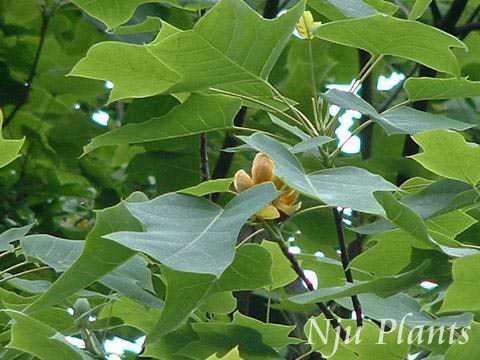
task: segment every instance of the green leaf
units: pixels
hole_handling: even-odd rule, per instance
[[[416,20],[422,16],[428,8],[432,0],[416,0],[411,10],[410,14],[408,18],[410,20]]]
[[[158,321],[153,329],[148,335],[147,342],[152,343],[159,340],[163,336],[179,327],[191,314],[194,310],[198,308],[212,287],[215,281],[215,276],[207,274],[200,274],[181,272],[173,270],[163,266],[162,269],[162,275],[167,287],[167,292],[165,302],[165,307],[162,312]]]
[[[103,22],[107,27],[107,29],[112,29],[126,22],[133,16],[136,9],[140,5],[153,2],[167,3],[181,7],[198,10],[207,7],[212,4],[212,0],[152,0],[72,0],[73,3],[91,16]]]
[[[298,276],[292,268],[289,261],[282,252],[278,244],[273,242],[267,241],[263,241],[261,245],[263,247],[269,252],[272,258],[272,272],[271,270],[272,281],[268,288],[272,290],[285,286],[291,283],[296,280]]]
[[[466,78],[433,78],[424,77],[420,78],[410,78],[406,80],[403,86],[408,95],[411,102],[423,100],[442,100],[454,98],[463,98],[479,96],[480,94],[480,81],[471,81]]]
[[[99,320],[115,317],[121,319],[124,324],[135,328],[145,333],[150,332],[154,327],[160,316],[160,310],[155,308],[147,309],[142,305],[133,301],[126,297],[122,297],[115,301],[110,305],[103,307],[98,317]]]
[[[6,166],[20,156],[19,152],[23,145],[25,138],[19,139],[21,140],[16,140],[4,139],[1,130],[0,132],[0,168]],[[3,124],[3,115],[0,109],[0,128]]]
[[[216,354],[213,355],[208,358],[207,360],[242,360],[238,351],[238,348],[234,348],[234,349],[224,356],[220,358],[216,356]]]
[[[462,181],[470,184],[474,187],[480,180],[480,148],[477,144],[467,143],[461,134],[452,131],[440,130],[427,132],[414,135],[414,140],[424,151],[411,157],[427,169],[441,176],[451,179]]]
[[[291,326],[269,323],[264,323],[256,319],[246,316],[239,312],[235,312],[232,323],[233,324],[250,328],[255,330],[260,333],[264,344],[276,349],[280,349],[288,345],[301,342],[302,341],[288,336],[295,328],[295,326]]]
[[[116,291],[138,301],[146,306],[160,308],[163,306],[162,302],[145,290],[154,292],[151,280],[151,275],[150,271],[147,267],[147,263],[141,256],[134,256],[118,267],[98,280],[99,282]],[[53,268],[57,272],[65,272],[70,268],[81,255],[85,245],[84,241],[68,240],[46,235],[33,235],[25,237],[21,241],[22,249],[27,257],[37,259]]]
[[[469,256],[453,260],[453,267],[452,271],[453,277],[453,282],[447,290],[440,312],[465,311],[476,311],[480,310],[480,305],[478,301],[476,301],[480,295],[480,287],[478,281],[478,277],[480,274],[480,254]]]
[[[380,277],[374,279],[370,281],[363,282],[349,283],[341,287],[327,288],[322,288],[315,291],[293,296],[288,299],[296,304],[313,304],[319,302],[327,301],[345,297],[350,297],[354,295],[365,293],[373,293],[383,297],[387,297],[409,287],[422,279],[424,270],[428,267],[428,260],[417,268],[405,273],[394,276]]]
[[[211,180],[203,182],[198,185],[191,187],[178,191],[178,193],[197,196],[199,197],[214,193],[231,192],[231,187],[233,182],[233,178],[228,178],[226,179],[219,179]]]
[[[107,146],[148,142],[188,136],[205,132],[221,130],[233,128],[233,119],[235,115],[239,110],[242,102],[238,99],[218,95],[208,96],[193,94],[184,103],[179,105],[165,115],[160,117],[156,117],[140,123],[129,124],[113,130],[92,139],[90,143],[84,147],[84,154],[100,147]]]
[[[415,21],[405,20],[382,15],[375,15],[370,17],[348,20],[343,20],[324,24],[315,31],[315,35],[325,40],[367,51],[373,56],[388,55],[396,56],[415,61],[441,72],[445,72],[456,76],[460,76],[458,61],[450,48],[465,48],[464,44],[454,36],[430,26]]]
[[[114,29],[113,33],[119,35],[128,35],[149,32],[155,32],[159,31],[163,24],[162,20],[157,17],[147,16],[143,22],[137,24],[121,26]]]
[[[385,1],[379,0],[366,0],[368,1],[360,0],[309,0],[308,5],[328,18],[334,20],[343,19],[347,17],[357,18],[370,16],[373,15],[378,14],[378,11],[391,15],[397,11],[398,7],[395,5]]]
[[[440,317],[435,317],[423,310],[421,305],[412,297],[406,294],[399,293],[387,298],[381,298],[375,294],[359,294],[359,299],[362,305],[362,311],[365,316],[380,321],[384,319],[393,319],[400,323],[405,316],[404,323],[406,327],[411,328],[418,326],[451,326],[456,324],[457,327],[468,326],[473,320],[473,313],[466,313],[459,315]],[[336,300],[341,305],[353,311],[350,297]],[[405,317],[406,314],[410,314],[410,316]]]
[[[138,202],[145,201],[146,197],[140,193],[134,193],[124,201],[114,206],[97,212],[97,219],[94,227],[87,237],[85,242],[85,246],[79,258],[55,282],[49,290],[43,294],[32,304],[26,310],[28,314],[37,312],[45,308],[56,304],[65,299],[69,296],[93,283],[112,271],[135,255],[135,252],[117,243],[104,238],[103,236],[115,230],[123,230],[142,229],[141,224],[130,214],[126,208],[126,203],[131,202]]]
[[[478,344],[480,340],[480,325],[478,322],[474,322],[468,330],[468,340],[462,334],[453,345],[451,345],[445,355],[444,360],[468,360],[480,357],[480,348],[475,344]]]
[[[292,147],[291,152],[295,154],[309,151],[314,150],[323,145],[333,141],[334,139],[330,137],[326,136],[317,136],[319,137],[314,137],[300,142],[296,144]]]
[[[200,340],[191,343],[181,350],[179,354],[198,360],[202,360],[215,353],[219,356],[223,356],[233,348],[238,346],[239,351],[241,356],[246,359],[257,360],[279,359],[278,353],[263,343],[261,334],[256,330],[246,327],[233,324],[214,322],[209,323],[196,323],[191,326],[198,335]]]
[[[93,46],[82,60],[72,70],[71,75],[112,81],[115,85],[110,96],[110,102],[120,99],[132,97],[144,97],[162,93],[176,93],[196,91],[215,86],[231,91],[252,96],[271,97],[271,93],[265,81],[283,49],[304,9],[303,1],[275,20],[266,20],[262,18],[243,1],[231,0],[221,0],[198,21],[193,30],[161,32],[153,43],[146,45],[135,45],[112,42],[101,43]]]
[[[64,336],[49,326],[20,312],[12,310],[3,310],[15,321],[13,322],[11,340],[7,347],[13,349],[17,349],[43,360],[62,360],[66,359],[79,360],[87,360],[91,358],[80,350],[67,342]]]
[[[393,233],[393,237],[386,234],[392,234],[390,231],[376,236],[369,240],[369,242],[377,242],[374,246],[365,250],[351,261],[351,267],[360,269],[374,274],[377,276],[388,276],[397,274],[404,269],[410,264],[412,248],[403,238],[399,237],[397,233]],[[390,261],[384,261],[387,257]]]
[[[290,187],[309,197],[324,202],[330,206],[348,207],[363,212],[383,215],[385,213],[373,196],[374,191],[395,191],[396,187],[379,176],[362,169],[353,167],[346,167],[322,170],[307,175],[298,160],[284,145],[272,138],[260,133],[256,133],[248,137],[239,136],[240,139],[256,150],[266,154],[275,161],[275,174]]]
[[[272,257],[269,251],[257,244],[248,244],[240,246],[236,251],[234,260],[217,281],[216,285],[221,291],[242,290],[252,290],[263,287],[266,287],[272,284]]]
[[[11,244],[11,242],[16,241],[21,239],[30,231],[34,224],[30,224],[19,228],[11,228],[0,234],[0,251],[13,251],[14,247]]]
[[[421,217],[416,212],[400,202],[391,194],[381,193],[377,193],[376,197],[382,205],[386,212],[387,218],[400,228],[412,236],[418,243],[418,246],[414,243],[411,245],[422,247],[435,248],[452,257],[462,257],[478,253],[478,250],[462,247],[461,246],[455,247],[445,246],[433,239],[428,232],[427,228]]]
[[[255,187],[236,196],[224,209],[206,199],[173,193],[164,195],[143,204],[128,204],[130,212],[145,226],[145,233],[128,231],[118,232],[106,237],[134,250],[143,252],[164,264],[172,269],[179,271],[211,274],[219,277],[233,260],[235,243],[241,227],[251,216],[275,198],[278,194],[272,183],[267,183]]]
[[[390,111],[379,114],[369,103],[352,93],[333,89],[322,95],[329,103],[345,109],[357,111],[369,117],[386,131],[388,135],[401,134],[413,134],[425,131],[437,129],[444,129],[465,130],[475,126],[475,124],[466,123],[458,121],[442,116],[420,111],[406,106],[402,106]]]

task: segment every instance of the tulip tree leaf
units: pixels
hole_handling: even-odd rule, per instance
[[[301,340],[289,337],[289,335],[296,327],[270,323],[264,323],[256,319],[246,316],[239,312],[236,312],[233,317],[232,324],[243,326],[253,329],[261,333],[263,343],[274,348],[279,349],[291,344],[299,343]]]
[[[203,182],[198,185],[180,190],[179,193],[190,195],[199,196],[203,196],[214,193],[218,193],[227,192],[231,191],[231,187],[233,183],[233,178],[228,178],[226,179],[218,179],[206,181]]]
[[[124,98],[151,96],[155,94],[188,92],[226,85],[236,93],[247,93],[256,96],[260,93],[272,97],[265,80],[283,49],[304,9],[303,1],[275,20],[267,20],[262,18],[243,1],[231,0],[221,0],[198,21],[193,30],[182,31],[178,29],[162,36],[162,32],[153,43],[146,45],[136,45],[114,42],[107,42],[94,45],[83,59],[72,69],[71,75],[103,80],[110,80],[115,84],[110,96],[109,102]]]
[[[454,260],[452,272],[453,274],[453,282],[447,290],[444,301],[440,310],[441,312],[464,311],[476,311],[480,310],[480,305],[478,301],[476,301],[480,295],[480,287],[478,281],[478,277],[480,273],[480,254],[469,256],[457,259]]]
[[[116,269],[97,280],[110,288],[115,290],[150,307],[163,307],[162,302],[145,290],[153,292],[153,286],[151,280],[151,274],[144,259],[139,256],[134,256]],[[30,235],[21,240],[22,249],[28,257],[34,258],[51,267],[57,272],[66,272],[80,256],[84,248],[85,241],[68,240],[46,235]]]
[[[221,291],[242,290],[252,290],[263,287],[266,287],[272,284],[272,257],[267,249],[257,244],[247,244],[239,247],[236,251],[234,260],[217,281],[216,285]]]
[[[135,255],[135,252],[113,241],[103,238],[103,236],[113,231],[129,230],[136,229],[139,231],[143,230],[141,224],[130,214],[126,208],[126,203],[131,202],[141,202],[147,199],[142,193],[134,193],[124,201],[115,206],[98,211],[95,225],[85,240],[85,245],[80,256],[55,282],[49,290],[42,295],[26,309],[27,314],[39,311],[46,307],[51,306],[65,299],[69,296],[93,283],[123,264]]]
[[[241,101],[238,99],[218,95],[208,96],[193,94],[184,103],[177,106],[168,113],[160,117],[156,117],[140,123],[129,124],[113,130],[92,139],[90,143],[84,147],[84,153],[87,153],[97,148],[105,146],[140,143],[182,137],[206,132],[233,128],[233,119],[235,115],[241,107]]]
[[[12,328],[12,333],[11,340],[7,347],[13,349],[17,349],[43,360],[62,360],[66,359],[79,360],[88,360],[92,358],[78,348],[68,343],[65,337],[54,329],[44,323],[18,311],[10,310],[4,310],[14,321]]]
[[[223,356],[233,348],[238,347],[241,356],[246,359],[253,360],[274,360],[279,359],[278,353],[272,348],[263,343],[261,334],[257,331],[251,328],[237,325],[230,323],[214,322],[196,323],[192,325],[200,340],[192,342],[183,348],[179,353],[192,359],[203,360],[213,353],[217,353],[217,356]]]
[[[437,174],[446,178],[462,181],[475,186],[480,180],[480,147],[476,144],[466,142],[462,135],[456,132],[443,130],[436,130],[418,134],[412,137],[424,151],[411,157],[427,169]]]
[[[205,360],[241,360],[243,359],[240,355],[238,351],[238,348],[234,348],[228,353],[225,356],[221,357],[217,357],[217,355],[215,354],[211,356],[207,359]]]
[[[163,266],[162,269],[162,276],[167,288],[167,292],[165,302],[165,307],[162,312],[158,321],[153,329],[148,335],[148,343],[152,343],[158,340],[163,336],[179,327],[203,301],[211,289],[216,279],[214,275],[181,272],[173,270]]]
[[[145,233],[127,231],[110,234],[106,237],[134,250],[142,252],[154,258],[172,269],[179,271],[209,274],[219,277],[234,259],[234,248],[241,226],[255,213],[276,197],[278,193],[271,183],[265,183],[238,194],[224,209],[206,199],[180,194],[166,194],[143,204],[129,204],[128,207],[132,214],[143,224],[145,229]]]
[[[293,270],[289,261],[282,252],[278,244],[270,241],[263,241],[261,245],[264,248],[269,252],[272,258],[272,270],[271,274],[272,278],[272,283],[268,287],[269,289],[274,290],[280,288],[289,284],[296,280],[298,276],[294,270]]]
[[[105,23],[108,29],[112,29],[128,21],[134,14],[136,8],[142,4],[154,2],[165,3],[171,4],[171,5],[184,7],[193,10],[197,10],[205,8],[213,4],[214,0],[130,0],[72,0],[73,3],[91,16]]]
[[[21,239],[30,231],[34,224],[30,224],[19,228],[11,228],[0,234],[0,251],[11,251],[14,249],[12,245],[11,246],[11,242],[16,241]]]
[[[396,5],[382,0],[309,0],[308,5],[320,13],[332,20],[337,20],[347,18],[345,17],[358,18],[375,15],[379,12],[391,15],[395,13],[398,8]]]
[[[375,15],[369,17],[337,21],[324,24],[315,31],[315,35],[321,39],[367,51],[373,56],[388,55],[396,56],[412,60],[420,63],[436,70],[458,76],[460,75],[458,61],[450,48],[465,48],[464,44],[455,37],[435,28],[416,21],[405,20],[383,15]]]
[[[380,296],[385,297],[392,295],[408,287],[422,279],[424,270],[428,267],[428,260],[417,268],[405,273],[393,276],[379,277],[370,281],[351,283],[338,287],[328,288],[321,288],[315,291],[293,296],[288,299],[296,304],[310,304],[342,298],[365,293],[373,293]]]
[[[442,100],[454,98],[464,98],[480,96],[480,81],[471,81],[466,78],[435,78],[424,77],[420,78],[410,78],[405,81],[404,86],[405,91],[408,93],[409,101],[432,100]]]
[[[19,152],[23,145],[25,138],[17,140],[4,139],[0,130],[0,168],[6,166],[20,156]],[[3,115],[0,109],[0,128],[3,124]]]
[[[413,134],[425,131],[437,129],[444,129],[465,130],[475,126],[475,124],[465,123],[442,116],[420,111],[406,106],[402,106],[390,111],[379,114],[369,103],[352,93],[332,89],[322,96],[330,103],[345,109],[357,111],[369,117],[375,122],[382,126],[388,135],[399,134]]]
[[[422,16],[428,8],[432,0],[416,0],[413,6],[409,16],[408,19],[411,20],[416,20]]]
[[[259,132],[248,137],[239,136],[243,141],[253,148],[268,155],[275,163],[275,174],[290,187],[309,197],[322,201],[331,206],[348,207],[363,212],[383,215],[385,213],[373,196],[374,191],[396,191],[396,187],[379,176],[362,169],[353,167],[346,167],[323,170],[306,175],[300,162],[284,145],[272,138]]]
[[[412,236],[415,240],[419,242],[420,247],[426,246],[431,248],[435,248],[452,257],[462,257],[478,253],[478,250],[470,248],[454,247],[446,246],[439,243],[434,239],[430,235],[425,224],[420,216],[413,210],[396,199],[392,194],[384,193],[376,193],[375,195],[378,200],[386,212],[386,217],[401,229],[405,231]]]

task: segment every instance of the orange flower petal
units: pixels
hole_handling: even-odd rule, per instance
[[[242,192],[248,189],[254,185],[254,183],[250,176],[243,170],[238,170],[234,176],[234,186],[237,192]]]
[[[273,179],[274,162],[266,155],[262,153],[258,153],[255,157],[252,168],[252,178],[255,185],[258,184],[270,181]]]

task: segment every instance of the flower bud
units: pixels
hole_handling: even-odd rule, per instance
[[[238,170],[234,176],[234,186],[236,191],[238,192],[242,192],[248,189],[254,185],[253,181],[249,175],[243,170]]]
[[[252,168],[252,178],[255,185],[273,180],[274,163],[266,154],[258,153],[255,157]]]

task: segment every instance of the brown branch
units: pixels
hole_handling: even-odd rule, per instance
[[[441,20],[442,16],[442,15],[435,0],[433,0],[430,4],[430,8],[434,22],[434,23],[438,23]]]
[[[473,22],[475,23],[470,23],[456,28],[455,33],[458,36],[462,38],[464,38],[472,31],[479,30],[480,28],[480,22]]]
[[[205,132],[200,134],[200,143],[199,147],[200,159],[200,167],[201,177],[202,181],[206,181],[210,180],[210,175],[208,159],[208,138],[206,133]]]
[[[272,235],[276,241],[285,257],[289,260],[292,268],[299,277],[305,284],[309,291],[314,292],[315,290],[313,285],[307,277],[304,272],[294,254],[291,253],[286,243],[280,234],[278,235],[268,226]],[[332,327],[336,330],[342,339],[343,340],[347,340],[347,334],[345,330],[337,319],[324,302],[318,302],[314,305],[316,305],[330,323]]]
[[[37,69],[41,54],[44,44],[48,28],[49,20],[52,13],[46,9],[41,9],[42,18],[42,22],[40,30],[40,37],[39,42],[31,68],[27,79],[25,83],[25,89],[19,102],[5,120],[2,127],[4,128],[8,126],[14,118],[20,109],[27,103],[31,89],[33,84]]]
[[[341,256],[342,264],[346,280],[350,283],[354,282],[352,273],[350,267],[349,269],[350,261],[344,231],[342,214],[334,207],[332,210],[334,216],[337,235],[340,247]],[[363,326],[363,318],[361,305],[358,296],[354,294],[351,298],[354,310],[356,317],[357,326]]]

